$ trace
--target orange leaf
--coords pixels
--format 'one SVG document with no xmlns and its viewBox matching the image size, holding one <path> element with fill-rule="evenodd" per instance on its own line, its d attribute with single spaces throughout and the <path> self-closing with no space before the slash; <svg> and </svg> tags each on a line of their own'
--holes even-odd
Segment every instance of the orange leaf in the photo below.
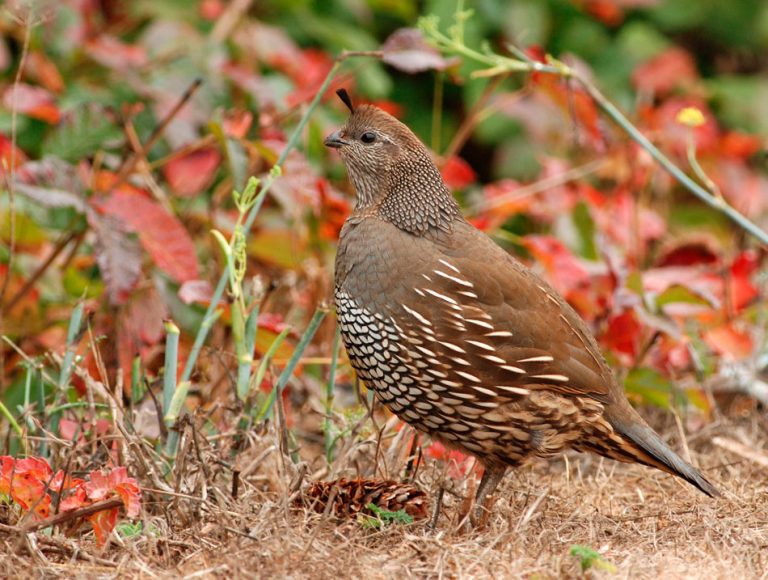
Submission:
<svg viewBox="0 0 768 580">
<path fill-rule="evenodd" d="M 705 331 L 703 335 L 704 340 L 716 353 L 733 360 L 740 360 L 751 356 L 754 351 L 754 341 L 753 336 L 749 332 L 735 328 L 734 323 L 726 323 L 724 325 Z"/>
<path fill-rule="evenodd" d="M 109 536 L 116 524 L 119 508 L 112 508 L 114 509 L 102 510 L 87 517 L 87 519 L 91 524 L 94 530 L 97 545 L 100 547 L 104 546 Z"/>
<path fill-rule="evenodd" d="M 28 77 L 33 79 L 47 89 L 55 93 L 61 93 L 65 87 L 64 81 L 56 65 L 42 52 L 32 50 L 28 55 L 25 69 L 25 73 Z"/>
</svg>

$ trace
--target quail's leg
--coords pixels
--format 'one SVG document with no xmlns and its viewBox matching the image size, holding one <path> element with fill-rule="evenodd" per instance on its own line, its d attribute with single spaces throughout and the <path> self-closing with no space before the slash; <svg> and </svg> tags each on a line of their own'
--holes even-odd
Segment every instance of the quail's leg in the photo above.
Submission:
<svg viewBox="0 0 768 580">
<path fill-rule="evenodd" d="M 475 525 L 479 524 L 486 509 L 485 504 L 487 497 L 493 493 L 504 476 L 507 470 L 507 466 L 495 464 L 486 464 L 482 478 L 476 494 L 473 518 L 473 522 Z"/>
</svg>

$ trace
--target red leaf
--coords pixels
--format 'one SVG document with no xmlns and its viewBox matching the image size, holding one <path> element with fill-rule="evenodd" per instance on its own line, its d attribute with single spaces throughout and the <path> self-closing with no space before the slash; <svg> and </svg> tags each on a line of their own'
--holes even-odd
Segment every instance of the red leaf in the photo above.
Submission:
<svg viewBox="0 0 768 580">
<path fill-rule="evenodd" d="M 453 190 L 462 189 L 476 180 L 476 174 L 467 162 L 457 156 L 453 156 L 445 160 L 441 168 L 441 174 L 448 187 Z"/>
<path fill-rule="evenodd" d="M 17 111 L 30 117 L 38 119 L 51 124 L 57 124 L 60 120 L 61 114 L 54 97 L 49 91 L 43 88 L 30 85 L 23 83 L 9 86 L 6 90 L 3 97 L 3 103 L 6 108 L 10 110 L 16 109 Z"/>
<path fill-rule="evenodd" d="M 735 328 L 734 323 L 728 323 L 721 326 L 705 331 L 703 335 L 704 341 L 718 354 L 733 360 L 741 360 L 750 357 L 754 351 L 754 341 L 753 336 L 749 332 Z"/>
<path fill-rule="evenodd" d="M 656 261 L 656 265 L 660 267 L 675 266 L 689 266 L 697 264 L 717 264 L 720 259 L 718 251 L 714 241 L 707 238 L 692 240 L 687 240 L 679 244 L 664 249 L 660 254 Z"/>
<path fill-rule="evenodd" d="M 50 510 L 51 498 L 46 492 L 48 483 L 53 473 L 49 463 L 40 457 L 29 457 L 17 460 L 11 466 L 13 478 L 10 484 L 10 497 L 25 510 L 33 510 L 34 515 L 40 519 L 48 517 Z M 3 472 L 9 468 L 5 460 L 4 461 Z M 0 484 L 1 488 L 6 484 Z"/>
<path fill-rule="evenodd" d="M 169 316 L 165 304 L 153 286 L 145 290 L 134 292 L 125 306 L 119 313 L 117 320 L 117 353 L 119 365 L 123 370 L 125 385 L 131 385 L 131 369 L 133 358 L 138 354 L 144 364 L 149 363 L 158 350 L 157 346 L 164 338 L 163 320 Z"/>
<path fill-rule="evenodd" d="M 77 484 L 72 487 L 61 500 L 59 506 L 59 511 L 64 512 L 83 507 L 89 503 L 85 489 L 85 481 L 77 479 Z"/>
<path fill-rule="evenodd" d="M 597 19 L 609 26 L 617 26 L 624 20 L 624 14 L 620 7 L 612 0 L 588 0 L 585 7 L 588 12 Z"/>
<path fill-rule="evenodd" d="M 333 66 L 333 59 L 327 54 L 317 49 L 310 48 L 302 51 L 302 55 L 297 66 L 292 69 L 293 79 L 297 87 L 296 90 L 289 95 L 286 100 L 288 107 L 292 107 L 298 104 L 309 100 L 314 97 L 322 83 Z"/>
<path fill-rule="evenodd" d="M 201 0 L 198 10 L 200 16 L 206 20 L 215 21 L 222 15 L 226 8 L 226 6 L 223 0 Z"/>
<path fill-rule="evenodd" d="M 633 309 L 628 309 L 618 315 L 612 316 L 609 321 L 607 329 L 601 338 L 602 343 L 618 354 L 626 355 L 631 358 L 629 362 L 633 361 L 639 351 L 642 333 L 642 327 Z"/>
<path fill-rule="evenodd" d="M 670 374 L 687 370 L 691 367 L 692 359 L 686 341 L 680 340 L 676 340 L 666 334 L 662 334 L 654 345 L 649 354 L 649 359 L 654 367 L 666 373 Z"/>
<path fill-rule="evenodd" d="M 455 63 L 456 59 L 445 59 L 437 49 L 427 43 L 421 31 L 415 28 L 401 28 L 390 35 L 381 47 L 383 55 L 382 61 L 397 69 L 407 73 L 417 73 L 432 69 L 437 70 L 443 70 Z"/>
<path fill-rule="evenodd" d="M 119 218 L 128 225 L 137 233 L 142 244 L 157 266 L 177 282 L 197 279 L 199 275 L 199 267 L 193 242 L 186 230 L 176 217 L 168 212 L 159 204 L 142 195 L 130 194 L 115 190 L 108 198 L 98 201 L 98 209 L 105 214 Z"/>
<path fill-rule="evenodd" d="M 453 449 L 446 448 L 444 444 L 439 441 L 435 440 L 425 450 L 427 456 L 442 461 L 449 463 L 448 472 L 451 477 L 458 478 L 466 476 L 473 464 L 472 457 Z"/>
<path fill-rule="evenodd" d="M 12 141 L 1 132 L 0 133 L 0 176 L 1 178 L 8 167 L 9 169 L 12 165 L 17 169 L 24 164 L 27 160 L 25 153 L 20 149 L 12 144 Z"/>
<path fill-rule="evenodd" d="M 138 516 L 140 512 L 140 504 L 141 494 L 140 489 L 135 479 L 127 476 L 127 467 L 122 466 L 113 469 L 108 476 L 110 486 L 123 501 L 127 516 L 132 518 Z"/>
<path fill-rule="evenodd" d="M 148 58 L 145 50 L 142 46 L 127 44 L 112 36 L 103 34 L 88 41 L 85 47 L 86 53 L 93 59 L 105 67 L 117 70 L 134 70 L 144 66 L 148 63 Z"/>
<path fill-rule="evenodd" d="M 692 83 L 698 77 L 694 58 L 685 50 L 678 47 L 672 47 L 642 64 L 632 73 L 632 82 L 638 90 L 656 94 L 667 94 L 679 86 Z"/>
<path fill-rule="evenodd" d="M 718 164 L 716 171 L 712 173 L 712 177 L 719 186 L 724 197 L 739 211 L 748 217 L 757 218 L 768 211 L 768 178 L 752 170 L 741 160 L 722 158 Z"/>
<path fill-rule="evenodd" d="M 529 235 L 524 238 L 523 243 L 540 264 L 544 267 L 548 281 L 561 293 L 567 297 L 568 293 L 579 286 L 589 282 L 589 273 L 579 261 L 565 246 L 561 241 L 551 236 L 537 235 Z"/>
<path fill-rule="evenodd" d="M 645 207 L 638 207 L 636 197 L 629 191 L 622 188 L 613 195 L 609 196 L 602 196 L 602 204 L 594 203 L 590 205 L 592 215 L 599 229 L 624 248 L 631 249 L 637 248 L 642 254 L 650 241 L 661 238 L 666 232 L 666 224 L 663 218 L 653 210 Z M 595 200 L 595 196 L 590 196 L 590 200 Z"/>
<path fill-rule="evenodd" d="M 760 264 L 760 257 L 756 251 L 752 250 L 746 250 L 738 255 L 733 262 L 730 269 L 729 286 L 729 295 L 732 308 L 737 312 L 750 304 L 760 293 L 757 287 L 753 283 L 751 278 L 759 268 Z"/>
<path fill-rule="evenodd" d="M 126 510 L 126 514 L 130 517 L 138 516 L 140 509 L 140 489 L 135 479 L 127 476 L 127 467 L 121 466 L 112 469 L 106 474 L 100 470 L 92 471 L 89 475 L 89 481 L 85 483 L 85 488 L 89 501 L 99 501 L 117 495 L 123 500 Z"/>
<path fill-rule="evenodd" d="M 341 195 L 334 189 L 330 185 L 324 178 L 317 181 L 317 188 L 319 192 L 321 205 L 320 226 L 320 232 L 321 237 L 327 240 L 338 240 L 339 235 L 345 221 L 351 212 L 351 207 L 347 198 Z"/>
<path fill-rule="evenodd" d="M 530 77 L 532 83 L 540 88 L 564 114 L 568 115 L 569 123 L 574 117 L 580 129 L 585 131 L 585 136 L 592 146 L 600 150 L 604 149 L 604 142 L 598 109 L 593 99 L 581 88 L 573 84 L 564 83 L 561 79 L 553 75 L 541 75 L 535 74 Z M 581 68 L 587 68 L 583 64 Z"/>
<path fill-rule="evenodd" d="M 179 195 L 186 197 L 192 197 L 203 191 L 210 185 L 221 162 L 221 155 L 217 149 L 211 148 L 206 148 L 193 151 L 172 160 L 163 167 L 163 173 L 171 188 Z"/>
<path fill-rule="evenodd" d="M 694 141 L 698 154 L 714 151 L 719 141 L 719 129 L 714 116 L 704 102 L 699 99 L 691 98 L 670 98 L 661 105 L 658 109 L 645 112 L 650 126 L 658 132 L 661 140 L 678 155 L 684 156 L 687 150 L 690 131 L 693 131 Z M 704 115 L 705 121 L 703 125 L 692 129 L 678 122 L 677 117 L 681 110 L 687 107 L 697 108 Z"/>
<path fill-rule="evenodd" d="M 284 321 L 282 315 L 274 313 L 260 313 L 258 317 L 258 327 L 271 331 L 278 334 L 289 326 Z"/>
<path fill-rule="evenodd" d="M 379 108 L 393 116 L 399 118 L 403 115 L 403 107 L 399 104 L 389 100 L 375 100 L 370 102 L 370 104 L 378 108 Z"/>
</svg>

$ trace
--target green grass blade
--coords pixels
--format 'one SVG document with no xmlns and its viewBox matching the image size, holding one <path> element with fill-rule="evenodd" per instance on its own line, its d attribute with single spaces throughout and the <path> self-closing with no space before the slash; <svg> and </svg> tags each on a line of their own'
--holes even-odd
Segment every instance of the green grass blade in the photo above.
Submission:
<svg viewBox="0 0 768 580">
<path fill-rule="evenodd" d="M 281 395 L 283 389 L 292 375 L 298 363 L 326 314 L 327 310 L 319 308 L 315 311 L 309 325 L 301 338 L 294 352 L 285 368 L 281 374 L 274 388 L 265 402 L 257 417 L 257 422 L 263 420 L 271 415 L 276 398 Z"/>
</svg>

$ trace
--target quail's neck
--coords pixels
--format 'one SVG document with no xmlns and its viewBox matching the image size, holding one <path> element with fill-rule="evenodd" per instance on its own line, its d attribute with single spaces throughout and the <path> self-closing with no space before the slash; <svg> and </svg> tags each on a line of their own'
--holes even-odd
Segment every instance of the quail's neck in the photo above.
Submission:
<svg viewBox="0 0 768 580">
<path fill-rule="evenodd" d="M 385 189 L 377 204 L 378 216 L 399 228 L 414 235 L 423 235 L 436 230 L 446 232 L 451 231 L 453 223 L 461 215 L 457 204 L 445 185 L 438 169 L 430 159 L 418 156 L 413 156 L 399 163 L 388 172 Z"/>
</svg>

